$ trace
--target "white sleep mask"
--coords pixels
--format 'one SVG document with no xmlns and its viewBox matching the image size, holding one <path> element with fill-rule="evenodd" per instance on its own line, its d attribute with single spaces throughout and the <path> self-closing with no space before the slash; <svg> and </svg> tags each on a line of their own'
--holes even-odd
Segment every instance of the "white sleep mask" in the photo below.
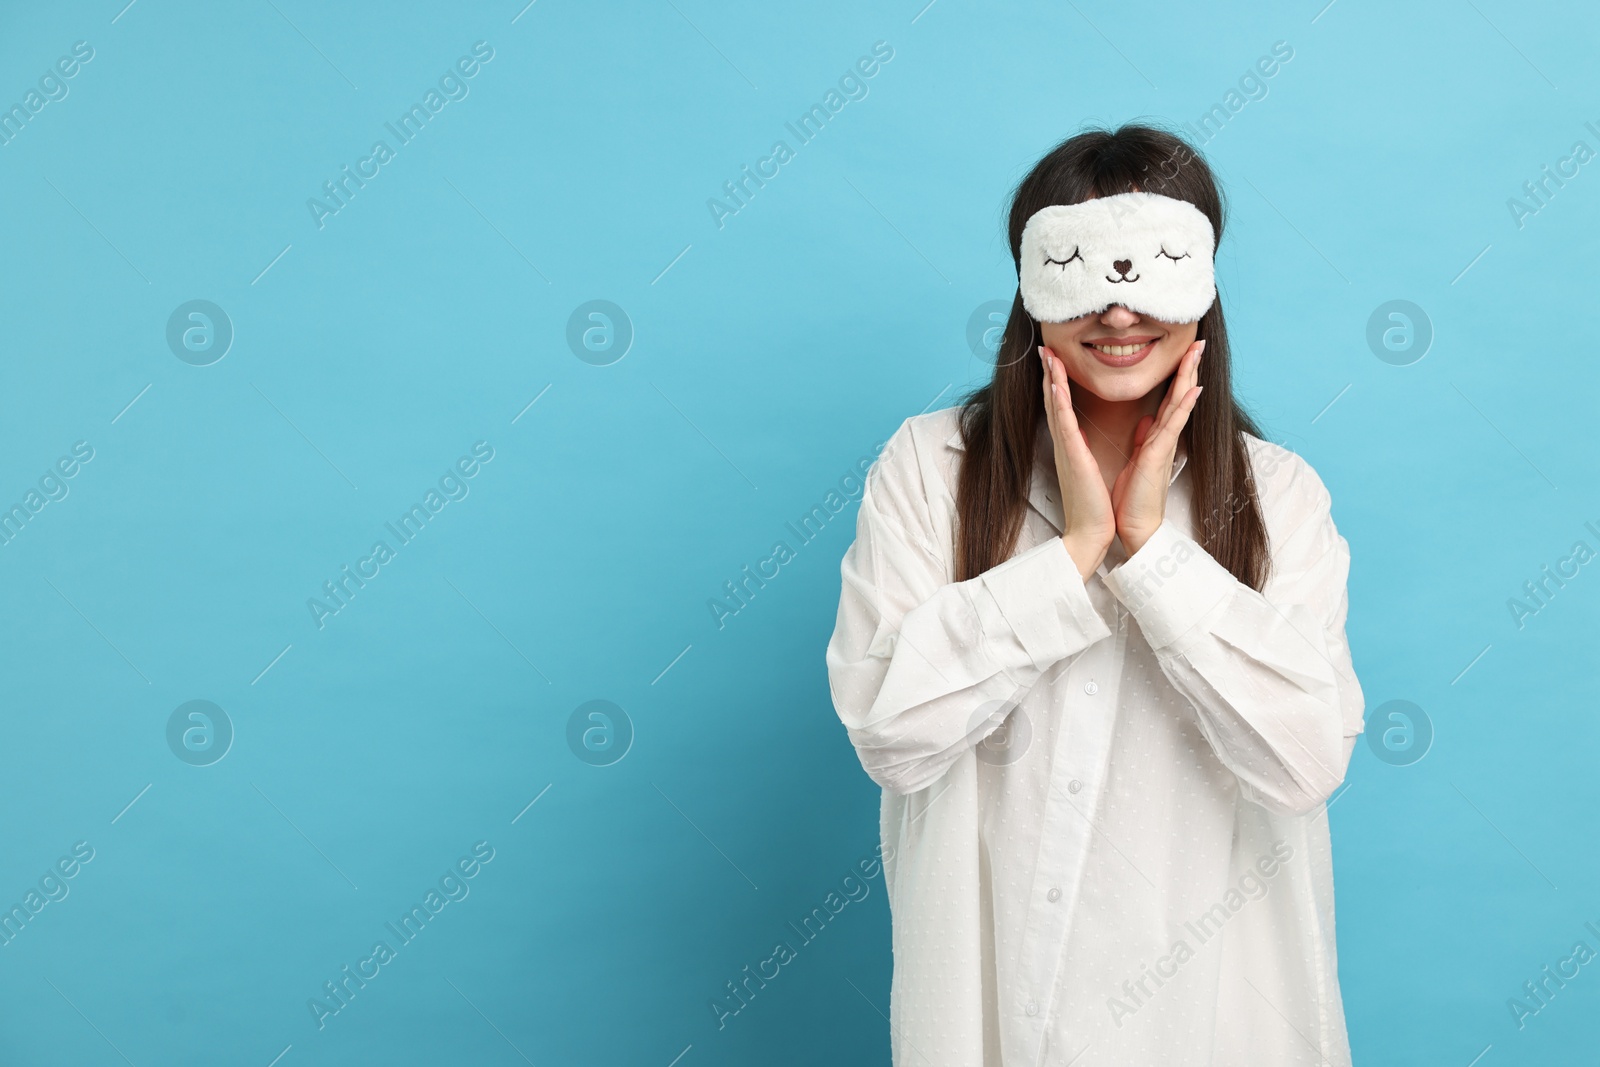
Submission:
<svg viewBox="0 0 1600 1067">
<path fill-rule="evenodd" d="M 1025 309 L 1039 322 L 1061 322 L 1102 311 L 1113 303 L 1166 322 L 1185 323 L 1199 320 L 1214 302 L 1214 232 L 1208 217 L 1191 203 L 1154 193 L 1127 192 L 1069 205 L 1052 205 L 1039 210 L 1026 222 L 1021 239 L 1020 289 Z"/>
</svg>

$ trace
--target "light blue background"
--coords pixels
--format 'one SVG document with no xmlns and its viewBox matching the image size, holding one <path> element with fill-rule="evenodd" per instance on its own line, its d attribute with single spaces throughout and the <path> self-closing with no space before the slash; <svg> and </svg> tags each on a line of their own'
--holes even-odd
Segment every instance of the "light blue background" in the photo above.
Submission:
<svg viewBox="0 0 1600 1067">
<path fill-rule="evenodd" d="M 1324 477 L 1352 552 L 1349 635 L 1369 704 L 1414 700 L 1437 730 L 1425 759 L 1391 767 L 1363 743 L 1333 809 L 1343 990 L 1358 1064 L 1546 1064 L 1589 1052 L 1600 1033 L 1600 968 L 1589 966 L 1519 1032 L 1505 1003 L 1600 921 L 1595 643 L 1600 577 L 1590 565 L 1519 631 L 1505 603 L 1599 522 L 1591 311 L 1600 179 L 1591 162 L 1519 229 L 1506 202 L 1600 123 L 1592 9 L 1479 0 L 1416 4 L 854 4 L 346 4 L 77 0 L 0 14 L 0 102 L 9 107 L 79 39 L 95 56 L 0 154 L 0 503 L 14 503 L 79 439 L 96 455 L 0 554 L 5 725 L 0 903 L 14 903 L 77 840 L 96 857 L 0 954 L 0 1061 L 33 1064 L 603 1064 L 886 1063 L 890 955 L 882 877 L 722 1030 L 707 1006 L 877 844 L 877 798 L 831 709 L 823 665 L 853 504 L 719 631 L 706 604 L 908 416 L 950 403 L 987 374 L 964 339 L 972 310 L 1015 291 L 1001 224 L 1006 193 L 1041 153 L 1088 122 L 1196 121 L 1281 39 L 1295 55 L 1203 148 L 1232 199 L 1217 272 L 1232 328 L 1240 396 Z M 480 439 L 495 459 L 321 631 L 305 604 Z M 496 858 L 320 1032 L 306 1004 L 479 840 Z M 320 231 L 305 204 L 480 39 L 495 58 Z M 895 52 L 856 100 L 720 230 L 705 203 L 776 140 L 880 39 Z M 237 330 L 227 357 L 203 368 L 175 359 L 163 336 L 172 310 L 194 298 L 219 303 Z M 167 716 L 192 698 L 221 704 L 237 733 L 220 763 L 189 767 L 166 746 Z M 1366 347 L 1367 317 L 1391 298 L 1419 303 L 1437 334 L 1425 359 L 1394 367 Z M 623 306 L 637 335 L 625 359 L 594 367 L 567 348 L 567 316 L 593 298 Z M 637 733 L 624 760 L 595 768 L 567 747 L 568 716 L 595 698 L 618 703 Z"/>
</svg>

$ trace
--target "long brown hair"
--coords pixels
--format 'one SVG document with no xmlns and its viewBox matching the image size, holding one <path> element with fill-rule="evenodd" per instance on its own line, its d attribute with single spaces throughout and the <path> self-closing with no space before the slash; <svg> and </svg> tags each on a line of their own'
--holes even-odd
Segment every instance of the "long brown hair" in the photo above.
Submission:
<svg viewBox="0 0 1600 1067">
<path fill-rule="evenodd" d="M 1018 290 L 1002 337 L 992 381 L 965 397 L 959 420 L 965 447 L 957 492 L 956 579 L 972 578 L 1010 558 L 1021 529 L 1036 451 L 1037 427 L 1044 418 L 1041 365 L 1033 351 L 1041 342 L 1037 325 L 1025 309 Z M 1228 340 L 1220 294 L 1197 326 L 1197 338 L 1207 342 L 1198 377 L 1203 390 L 1182 434 L 1193 491 L 1193 518 L 1204 550 L 1242 582 L 1259 591 L 1266 580 L 1269 561 L 1266 533 L 1242 434 L 1264 436 L 1233 395 Z M 1012 255 L 1020 271 L 1021 234 L 1026 223 L 1040 208 L 1140 189 L 1191 202 L 1209 218 L 1219 245 L 1224 229 L 1224 203 L 1209 166 L 1182 138 L 1152 126 L 1129 124 L 1114 130 L 1092 129 L 1065 140 L 1047 153 L 1013 191 L 1007 229 Z"/>
</svg>

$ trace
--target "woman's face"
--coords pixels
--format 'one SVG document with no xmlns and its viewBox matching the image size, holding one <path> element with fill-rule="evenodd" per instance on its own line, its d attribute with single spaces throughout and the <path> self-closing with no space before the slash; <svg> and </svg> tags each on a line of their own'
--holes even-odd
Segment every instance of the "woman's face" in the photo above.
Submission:
<svg viewBox="0 0 1600 1067">
<path fill-rule="evenodd" d="M 1147 395 L 1175 372 L 1178 362 L 1196 338 L 1198 322 L 1170 323 L 1141 315 L 1117 304 L 1101 312 L 1058 323 L 1040 323 L 1044 344 L 1062 359 L 1070 380 L 1105 401 L 1133 401 Z"/>
</svg>

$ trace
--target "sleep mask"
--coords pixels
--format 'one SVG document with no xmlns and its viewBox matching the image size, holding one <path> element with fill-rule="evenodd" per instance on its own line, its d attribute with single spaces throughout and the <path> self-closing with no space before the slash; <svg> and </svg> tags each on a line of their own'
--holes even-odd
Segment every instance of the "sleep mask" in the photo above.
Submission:
<svg viewBox="0 0 1600 1067">
<path fill-rule="evenodd" d="M 1151 192 L 1127 192 L 1069 205 L 1052 205 L 1039 210 L 1026 223 L 1022 235 L 1019 281 L 1023 304 L 1034 320 L 1060 322 L 1103 311 L 1113 303 L 1165 322 L 1185 323 L 1199 320 L 1214 302 L 1214 232 L 1208 217 L 1191 203 Z"/>
</svg>

